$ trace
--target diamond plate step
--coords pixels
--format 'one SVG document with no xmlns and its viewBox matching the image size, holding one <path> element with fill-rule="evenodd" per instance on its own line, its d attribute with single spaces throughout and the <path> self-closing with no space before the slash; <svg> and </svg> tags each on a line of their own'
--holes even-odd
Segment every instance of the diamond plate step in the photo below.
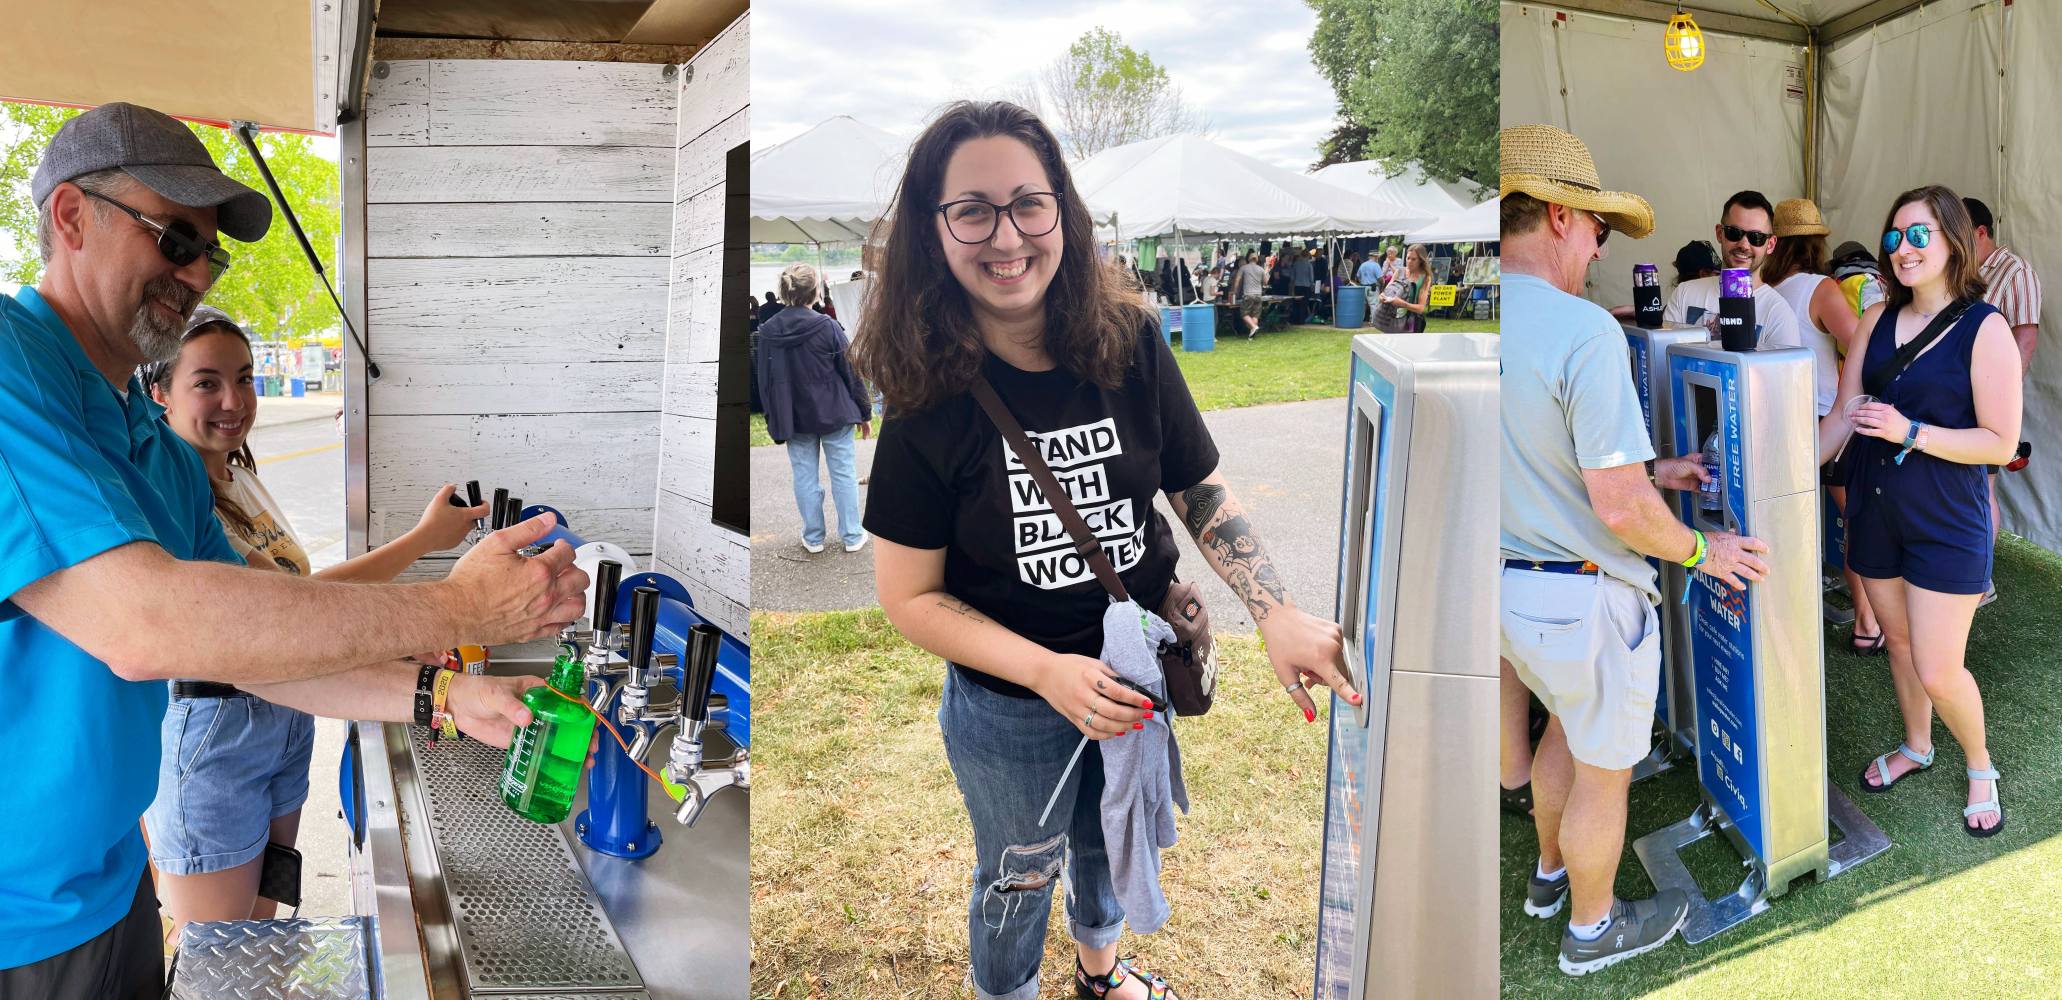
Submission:
<svg viewBox="0 0 2062 1000">
<path fill-rule="evenodd" d="M 228 921 L 189 924 L 182 935 L 172 995 L 176 1000 L 215 1000 L 232 997 L 241 1000 L 370 1000 L 364 917 Z"/>
<path fill-rule="evenodd" d="M 567 991 L 583 1000 L 604 1000 L 595 994 L 610 991 L 605 1000 L 648 1000 L 643 982 L 558 825 L 537 824 L 518 816 L 504 805 L 498 790 L 505 752 L 471 740 L 445 741 L 432 750 L 427 747 L 427 729 L 417 727 L 410 740 L 428 809 L 429 829 L 450 902 L 468 985 L 474 994 L 518 994 L 536 1000 L 546 991 Z"/>
</svg>

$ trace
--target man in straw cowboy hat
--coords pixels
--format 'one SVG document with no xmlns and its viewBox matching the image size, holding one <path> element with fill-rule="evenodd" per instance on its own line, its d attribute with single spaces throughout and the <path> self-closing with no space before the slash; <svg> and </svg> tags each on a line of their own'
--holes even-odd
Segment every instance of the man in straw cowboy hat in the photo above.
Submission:
<svg viewBox="0 0 2062 1000">
<path fill-rule="evenodd" d="M 1655 487 L 1694 490 L 1705 476 L 1697 457 L 1656 461 L 1631 379 L 1622 328 L 1604 309 L 1579 297 L 1589 267 L 1614 229 L 1640 239 L 1652 230 L 1652 210 L 1639 196 L 1603 190 L 1586 145 L 1561 129 L 1521 124 L 1501 133 L 1501 168 L 1504 318 L 1501 391 L 1501 631 L 1507 734 L 1515 678 L 1540 697 L 1551 717 L 1530 768 L 1540 857 L 1529 887 L 1525 913 L 1547 919 L 1573 898 L 1558 960 L 1563 972 L 1580 976 L 1657 947 L 1673 935 L 1688 914 L 1688 894 L 1672 888 L 1642 901 L 1617 900 L 1612 889 L 1622 854 L 1630 769 L 1648 750 L 1660 668 L 1656 575 L 1646 556 L 1676 561 L 1739 587 L 1764 575 L 1764 542 L 1731 534 L 1696 532 L 1676 519 Z"/>
<path fill-rule="evenodd" d="M 1720 221 L 1713 227 L 1724 269 L 1749 269 L 1753 282 L 1758 348 L 1803 347 L 1797 320 L 1789 304 L 1760 278 L 1762 266 L 1777 245 L 1773 219 L 1775 213 L 1767 198 L 1756 190 L 1743 190 L 1731 196 L 1722 207 Z M 1663 314 L 1666 322 L 1693 325 L 1715 325 L 1719 307 L 1719 276 L 1683 281 L 1672 293 Z"/>
</svg>

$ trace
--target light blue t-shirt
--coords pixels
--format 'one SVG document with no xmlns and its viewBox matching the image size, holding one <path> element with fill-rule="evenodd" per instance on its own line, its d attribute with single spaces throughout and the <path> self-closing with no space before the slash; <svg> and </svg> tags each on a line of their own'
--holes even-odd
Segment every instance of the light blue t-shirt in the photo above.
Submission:
<svg viewBox="0 0 2062 1000">
<path fill-rule="evenodd" d="M 1357 283 L 1363 285 L 1373 285 L 1382 272 L 1382 268 L 1379 261 L 1371 257 L 1361 263 L 1356 273 Z"/>
<path fill-rule="evenodd" d="M 1628 347 L 1621 324 L 1600 306 L 1555 288 L 1536 276 L 1506 271 L 1502 276 L 1503 316 L 1501 335 L 1500 551 L 1505 559 L 1593 562 L 1605 573 L 1643 590 L 1651 602 L 1659 599 L 1653 566 L 1609 530 L 1591 507 L 1581 471 L 1641 463 L 1655 456 L 1632 379 Z"/>
<path fill-rule="evenodd" d="M 241 563 L 214 516 L 210 486 L 198 455 L 159 419 L 162 411 L 132 376 L 126 400 L 90 363 L 72 334 L 33 287 L 0 299 L 0 600 L 0 684 L 8 693 L 8 710 L 0 726 L 0 757 L 8 772 L 0 786 L 0 969 L 26 965 L 69 950 L 105 932 L 128 913 L 147 860 L 138 822 L 155 795 L 167 684 L 124 681 L 98 660 L 22 611 L 10 598 L 27 584 L 129 542 L 153 542 L 177 558 Z"/>
</svg>

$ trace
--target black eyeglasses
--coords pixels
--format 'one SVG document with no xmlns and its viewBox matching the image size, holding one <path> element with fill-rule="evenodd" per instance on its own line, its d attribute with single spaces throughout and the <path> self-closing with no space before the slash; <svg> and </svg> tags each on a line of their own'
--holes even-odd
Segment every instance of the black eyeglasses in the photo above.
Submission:
<svg viewBox="0 0 2062 1000">
<path fill-rule="evenodd" d="M 80 188 L 87 195 L 116 207 L 157 234 L 156 246 L 167 261 L 178 267 L 184 267 L 203 255 L 207 258 L 211 284 L 218 280 L 231 267 L 232 256 L 217 243 L 202 240 L 196 227 L 184 220 L 175 220 L 168 224 L 161 224 L 145 216 L 139 211 L 103 194 Z"/>
<path fill-rule="evenodd" d="M 976 198 L 961 199 L 938 206 L 937 211 L 944 215 L 948 230 L 955 240 L 964 244 L 975 245 L 988 242 L 997 233 L 1002 215 L 1008 215 L 1020 235 L 1027 237 L 1039 237 L 1052 232 L 1059 223 L 1059 194 L 1054 192 L 1033 192 L 1019 196 L 1006 205 L 1000 205 Z"/>
<path fill-rule="evenodd" d="M 1758 248 L 1764 246 L 1773 235 L 1769 232 L 1747 230 L 1731 225 L 1722 225 L 1723 238 L 1729 242 L 1738 242 L 1744 240 L 1754 247 Z"/>
</svg>

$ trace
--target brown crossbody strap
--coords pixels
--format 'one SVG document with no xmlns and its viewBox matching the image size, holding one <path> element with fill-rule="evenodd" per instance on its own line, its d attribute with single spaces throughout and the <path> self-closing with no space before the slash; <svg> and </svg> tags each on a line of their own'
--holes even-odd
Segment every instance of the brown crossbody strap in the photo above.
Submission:
<svg viewBox="0 0 2062 1000">
<path fill-rule="evenodd" d="M 1083 557 L 1113 600 L 1126 602 L 1130 599 L 1100 543 L 1093 535 L 1047 464 L 1032 445 L 1026 433 L 996 393 L 984 374 L 978 374 L 971 391 L 991 420 L 1002 432 L 1008 445 L 1029 472 L 1074 542 L 1076 552 Z"/>
</svg>

